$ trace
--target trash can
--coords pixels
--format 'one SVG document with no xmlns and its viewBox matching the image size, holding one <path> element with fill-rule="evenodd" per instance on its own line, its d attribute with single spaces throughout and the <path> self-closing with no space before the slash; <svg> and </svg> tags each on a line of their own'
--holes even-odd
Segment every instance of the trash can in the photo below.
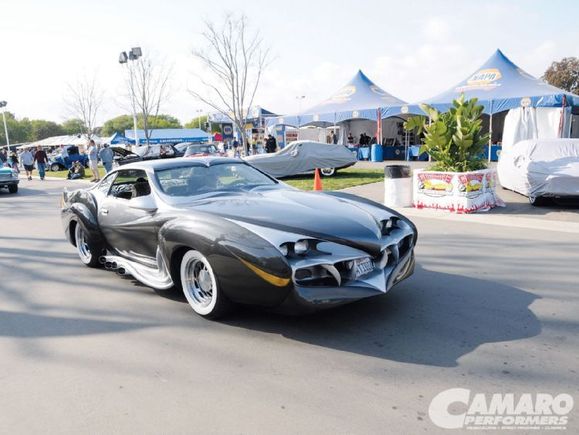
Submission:
<svg viewBox="0 0 579 435">
<path fill-rule="evenodd" d="M 388 207 L 408 207 L 412 205 L 412 175 L 410 166 L 404 165 L 388 165 L 385 167 L 384 182 L 384 205 Z"/>
<path fill-rule="evenodd" d="M 383 152 L 382 145 L 378 144 L 373 144 L 371 147 L 371 161 L 376 162 L 382 162 L 383 160 Z"/>
</svg>

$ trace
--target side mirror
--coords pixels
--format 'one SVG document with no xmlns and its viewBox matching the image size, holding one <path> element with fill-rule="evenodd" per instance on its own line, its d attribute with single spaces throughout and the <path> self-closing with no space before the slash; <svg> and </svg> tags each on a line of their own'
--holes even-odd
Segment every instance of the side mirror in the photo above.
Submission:
<svg viewBox="0 0 579 435">
<path fill-rule="evenodd" d="M 129 201 L 129 207 L 132 208 L 142 210 L 148 212 L 155 212 L 158 208 L 154 199 L 150 193 L 149 195 L 141 196 L 134 198 Z"/>
</svg>

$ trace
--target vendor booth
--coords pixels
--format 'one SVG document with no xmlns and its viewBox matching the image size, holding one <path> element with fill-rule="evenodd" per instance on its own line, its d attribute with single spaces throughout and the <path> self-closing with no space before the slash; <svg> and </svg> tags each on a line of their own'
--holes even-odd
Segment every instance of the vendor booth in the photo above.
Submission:
<svg viewBox="0 0 579 435">
<path fill-rule="evenodd" d="M 263 144 L 266 133 L 266 123 L 268 119 L 278 115 L 259 106 L 254 106 L 249 109 L 246 119 L 244 134 L 247 139 L 256 144 Z M 233 141 L 233 139 L 240 140 L 239 132 L 234 128 L 233 115 L 229 115 L 219 112 L 209 114 L 208 120 L 212 124 L 219 124 L 223 141 Z"/>
<path fill-rule="evenodd" d="M 267 125 L 277 129 L 281 126 L 298 128 L 297 139 L 312 140 L 340 143 L 358 149 L 362 158 L 370 158 L 370 145 L 388 143 L 392 145 L 398 144 L 402 145 L 404 134 L 402 126 L 403 119 L 397 118 L 387 118 L 382 115 L 382 111 L 395 107 L 394 112 L 400 113 L 400 107 L 407 105 L 404 101 L 388 93 L 371 81 L 362 71 L 358 71 L 354 77 L 344 86 L 330 97 L 317 105 L 297 114 L 270 118 Z"/>
<path fill-rule="evenodd" d="M 573 108 L 579 105 L 578 96 L 550 85 L 528 74 L 506 57 L 501 51 L 497 50 L 480 68 L 466 79 L 445 92 L 423 102 L 440 111 L 447 111 L 452 105 L 452 101 L 462 94 L 468 99 L 476 97 L 483 106 L 487 118 L 483 120 L 491 136 L 487 157 L 489 153 L 492 160 L 497 160 L 501 146 L 508 147 L 519 141 L 527 139 L 569 137 L 579 133 L 579 125 L 575 125 L 576 132 L 572 133 Z M 407 113 L 424 114 L 417 103 L 404 108 Z"/>
</svg>

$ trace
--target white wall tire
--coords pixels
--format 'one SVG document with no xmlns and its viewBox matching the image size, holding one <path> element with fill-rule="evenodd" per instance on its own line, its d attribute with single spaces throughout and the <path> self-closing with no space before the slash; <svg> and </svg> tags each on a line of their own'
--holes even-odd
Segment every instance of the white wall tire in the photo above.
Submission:
<svg viewBox="0 0 579 435">
<path fill-rule="evenodd" d="M 322 176 L 327 177 L 331 177 L 335 175 L 336 171 L 336 169 L 334 168 L 322 168 L 320 171 Z"/>
<path fill-rule="evenodd" d="M 180 271 L 180 279 L 183 292 L 191 308 L 199 315 L 206 318 L 214 319 L 219 317 L 226 313 L 230 305 L 228 300 L 222 293 L 219 288 L 216 276 L 208 259 L 198 251 L 194 250 L 187 251 L 181 260 Z"/>
</svg>

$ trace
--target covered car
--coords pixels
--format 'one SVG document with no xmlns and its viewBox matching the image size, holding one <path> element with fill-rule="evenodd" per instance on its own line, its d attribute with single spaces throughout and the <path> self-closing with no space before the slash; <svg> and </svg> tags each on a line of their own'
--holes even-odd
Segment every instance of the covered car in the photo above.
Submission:
<svg viewBox="0 0 579 435">
<path fill-rule="evenodd" d="M 302 174 L 314 171 L 316 168 L 320 168 L 323 176 L 330 176 L 334 175 L 337 169 L 348 167 L 354 164 L 357 160 L 355 154 L 343 145 L 335 144 L 327 144 L 319 142 L 309 141 L 296 141 L 291 143 L 283 149 L 275 153 L 255 155 L 246 157 L 245 160 L 253 166 L 262 171 L 276 178 L 280 178 Z"/>
<path fill-rule="evenodd" d="M 540 205 L 545 198 L 552 198 L 556 200 L 579 199 L 579 139 L 532 139 L 518 142 L 508 149 L 503 149 L 497 166 L 498 175 L 501 185 L 505 188 L 527 196 L 531 204 Z"/>
</svg>

